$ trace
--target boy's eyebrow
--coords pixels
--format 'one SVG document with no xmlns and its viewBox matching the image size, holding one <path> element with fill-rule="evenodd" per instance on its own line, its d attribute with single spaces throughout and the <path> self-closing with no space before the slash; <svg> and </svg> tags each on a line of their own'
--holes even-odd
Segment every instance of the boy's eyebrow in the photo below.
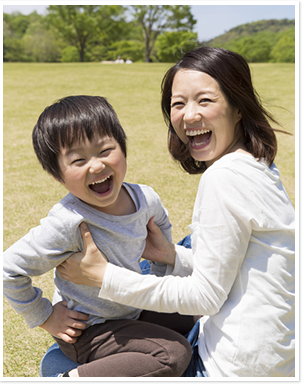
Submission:
<svg viewBox="0 0 304 385">
<path fill-rule="evenodd" d="M 70 147 L 65 147 L 61 149 L 63 150 L 65 155 L 68 156 L 80 150 L 82 146 L 80 145 L 76 147 L 77 146 L 73 145 Z"/>
<path fill-rule="evenodd" d="M 63 148 L 65 156 L 69 156 L 87 146 L 81 141 L 77 142 L 76 142 L 70 147 Z M 103 138 L 98 138 L 97 142 L 96 140 L 98 146 L 107 144 L 108 140 L 108 139 L 112 139 L 109 137 L 101 137 Z M 93 143 L 93 140 L 92 141 Z"/>
</svg>

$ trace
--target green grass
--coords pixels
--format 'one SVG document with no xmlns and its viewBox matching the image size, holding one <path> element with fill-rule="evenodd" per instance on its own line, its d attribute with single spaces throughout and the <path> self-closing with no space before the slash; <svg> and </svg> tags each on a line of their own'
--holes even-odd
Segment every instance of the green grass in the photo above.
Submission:
<svg viewBox="0 0 304 385">
<path fill-rule="evenodd" d="M 35 226 L 39 224 L 39 220 L 46 215 L 52 206 L 66 194 L 66 190 L 42 170 L 35 157 L 31 142 L 31 132 L 37 118 L 44 108 L 59 98 L 72 94 L 85 94 L 106 96 L 115 109 L 128 137 L 128 170 L 126 181 L 133 183 L 143 183 L 152 186 L 159 194 L 168 210 L 173 227 L 173 238 L 176 242 L 189 232 L 188 226 L 191 222 L 192 210 L 200 176 L 188 176 L 172 161 L 168 153 L 166 141 L 167 133 L 160 110 L 160 84 L 165 71 L 169 68 L 169 64 L 148 64 L 116 65 L 92 63 L 76 64 L 26 64 L 4 63 L 4 87 L 3 110 L 4 117 L 3 148 L 3 217 L 4 250 Z M 45 332 L 38 328 L 30 330 L 21 317 L 16 314 L 4 299 L 4 336 L 3 340 L 4 360 L 4 377 L 33 377 L 38 376 L 39 363 L 44 353 L 53 342 L 52 338 Z M 294 64 L 254 64 L 252 68 L 254 84 L 267 108 L 271 110 L 288 131 L 294 134 L 295 119 Z M 278 134 L 279 152 L 277 156 L 276 163 L 280 170 L 284 185 L 294 205 L 295 202 L 295 137 Z M 53 292 L 52 271 L 43 276 L 34 279 L 34 284 L 42 288 L 46 296 L 51 299 Z"/>
</svg>

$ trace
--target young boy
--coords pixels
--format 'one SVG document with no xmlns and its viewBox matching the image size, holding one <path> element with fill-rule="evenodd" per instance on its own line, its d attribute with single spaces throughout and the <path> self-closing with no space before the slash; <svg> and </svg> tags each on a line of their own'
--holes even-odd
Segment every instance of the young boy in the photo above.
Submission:
<svg viewBox="0 0 304 385">
<path fill-rule="evenodd" d="M 97 245 L 112 263 L 140 273 L 139 265 L 147 234 L 146 225 L 152 216 L 167 238 L 171 242 L 171 226 L 166 212 L 153 188 L 142 185 L 124 183 L 127 168 L 126 159 L 126 136 L 111 105 L 103 97 L 83 96 L 71 96 L 60 100 L 44 110 L 33 129 L 33 143 L 36 154 L 43 168 L 68 189 L 68 195 L 52 208 L 47 217 L 41 220 L 40 226 L 35 228 L 4 252 L 4 293 L 14 309 L 23 316 L 30 328 L 41 326 L 52 334 L 63 352 L 81 366 L 62 376 L 105 377 L 180 376 L 186 368 L 191 356 L 190 346 L 184 337 L 174 331 L 152 323 L 140 321 L 141 310 L 98 298 L 98 289 L 72 283 L 61 278 L 55 269 L 55 280 L 56 288 L 53 303 L 42 297 L 41 290 L 32 286 L 30 276 L 38 276 L 58 266 L 72 254 L 81 251 L 83 246 L 79 225 L 85 221 Z M 60 337 L 59 307 L 54 305 L 67 300 L 68 308 L 89 315 L 86 328 L 72 345 Z M 151 263 L 151 273 L 161 276 L 169 272 L 166 265 Z"/>
</svg>

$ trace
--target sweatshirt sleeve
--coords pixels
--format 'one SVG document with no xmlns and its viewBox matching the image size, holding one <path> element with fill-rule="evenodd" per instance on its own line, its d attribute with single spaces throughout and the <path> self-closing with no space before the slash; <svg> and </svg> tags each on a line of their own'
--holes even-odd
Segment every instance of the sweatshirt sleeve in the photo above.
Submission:
<svg viewBox="0 0 304 385">
<path fill-rule="evenodd" d="M 41 221 L 40 226 L 34 228 L 26 235 L 14 244 L 4 252 L 3 261 L 3 292 L 10 304 L 15 310 L 19 314 L 24 317 L 30 328 L 38 326 L 45 322 L 52 312 L 52 305 L 50 301 L 42 296 L 42 292 L 39 288 L 33 287 L 31 277 L 38 276 L 43 274 L 57 266 L 67 258 L 72 253 L 78 250 L 76 239 L 76 234 L 67 234 L 66 227 L 60 219 L 51 214 Z"/>
<path fill-rule="evenodd" d="M 252 206 L 250 202 L 254 200 L 250 191 L 244 184 L 242 180 L 228 170 L 217 170 L 207 173 L 202 177 L 194 209 L 193 222 L 191 226 L 192 236 L 192 250 L 193 258 L 188 258 L 188 264 L 186 254 L 181 256 L 181 250 L 177 250 L 178 257 L 175 272 L 183 276 L 167 276 L 163 277 L 147 276 L 141 276 L 135 273 L 127 272 L 122 268 L 108 264 L 101 289 L 99 293 L 99 297 L 143 309 L 170 313 L 212 315 L 217 313 L 227 298 L 244 259 L 251 234 Z M 193 271 L 191 272 L 191 263 L 193 263 Z M 184 268 L 187 273 L 181 274 Z"/>
</svg>

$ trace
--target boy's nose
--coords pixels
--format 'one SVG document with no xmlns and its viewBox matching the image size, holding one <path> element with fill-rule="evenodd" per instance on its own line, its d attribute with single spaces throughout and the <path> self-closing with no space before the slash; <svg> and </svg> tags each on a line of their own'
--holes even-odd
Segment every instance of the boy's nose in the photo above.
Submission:
<svg viewBox="0 0 304 385">
<path fill-rule="evenodd" d="M 91 173 L 97 173 L 103 170 L 104 170 L 105 166 L 101 159 L 97 158 L 96 158 L 91 161 L 90 170 Z"/>
</svg>

